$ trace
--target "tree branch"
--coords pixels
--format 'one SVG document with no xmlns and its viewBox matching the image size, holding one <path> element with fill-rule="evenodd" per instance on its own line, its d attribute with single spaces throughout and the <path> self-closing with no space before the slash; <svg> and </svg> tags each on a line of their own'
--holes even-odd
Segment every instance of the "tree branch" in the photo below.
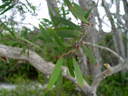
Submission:
<svg viewBox="0 0 128 96">
<path fill-rule="evenodd" d="M 92 44 L 88 42 L 82 42 L 87 45 L 92 46 L 103 49 L 104 50 L 106 50 L 110 52 L 115 55 L 115 56 L 121 60 L 121 62 L 124 62 L 124 59 L 117 53 L 111 49 L 106 47 L 97 45 L 92 43 Z"/>
<path fill-rule="evenodd" d="M 95 93 L 96 91 L 100 81 L 104 79 L 106 77 L 113 74 L 118 72 L 128 67 L 128 62 L 127 58 L 124 62 L 113 67 L 112 67 L 108 65 L 109 66 L 105 68 L 108 68 L 104 71 L 98 74 L 93 81 L 93 82 L 91 86 L 91 91 L 92 89 Z"/>
<path fill-rule="evenodd" d="M 53 70 L 55 65 L 51 62 L 47 62 L 41 57 L 36 53 L 30 50 L 29 51 L 29 56 L 28 56 L 26 51 L 25 53 L 27 54 L 23 54 L 19 53 L 22 51 L 22 48 L 12 47 L 7 46 L 0 44 L 0 57 L 4 57 L 14 59 L 29 61 L 32 66 L 33 66 L 40 71 L 46 75 L 50 75 L 51 74 Z M 84 79 L 84 86 L 82 87 L 79 86 L 77 82 L 76 78 L 71 77 L 71 75 L 69 74 L 67 74 L 68 69 L 66 67 L 62 67 L 63 71 L 63 76 L 70 80 L 71 81 L 78 87 L 86 94 L 90 91 L 90 86 Z"/>
</svg>

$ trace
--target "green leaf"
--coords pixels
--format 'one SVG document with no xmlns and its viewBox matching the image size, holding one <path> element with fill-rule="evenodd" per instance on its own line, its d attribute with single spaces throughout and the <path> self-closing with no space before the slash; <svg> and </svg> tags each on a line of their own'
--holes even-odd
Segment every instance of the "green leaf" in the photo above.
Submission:
<svg viewBox="0 0 128 96">
<path fill-rule="evenodd" d="M 21 54 L 25 54 L 26 52 L 27 46 L 24 46 L 20 53 Z"/>
<path fill-rule="evenodd" d="M 0 37 L 4 37 L 3 33 L 1 31 L 0 33 Z"/>
<path fill-rule="evenodd" d="M 51 21 L 52 21 L 54 26 L 58 26 L 58 22 L 56 22 L 53 18 L 54 15 L 53 14 L 48 5 L 49 12 L 50 18 L 51 16 Z"/>
<path fill-rule="evenodd" d="M 64 0 L 64 2 L 67 4 L 68 8 L 71 4 L 69 0 Z"/>
<path fill-rule="evenodd" d="M 62 83 L 63 79 L 62 75 L 62 71 L 61 71 L 59 76 L 56 82 L 56 89 L 57 93 L 56 91 L 56 96 L 61 96 L 62 90 Z"/>
<path fill-rule="evenodd" d="M 28 5 L 33 11 L 35 14 L 35 8 L 36 10 L 35 6 L 33 6 L 30 2 L 29 4 L 28 0 L 26 0 L 26 1 Z"/>
<path fill-rule="evenodd" d="M 83 86 L 84 85 L 82 73 L 78 64 L 74 57 L 73 58 L 73 63 L 76 76 L 76 78 L 78 82 L 79 86 Z"/>
<path fill-rule="evenodd" d="M 3 14 L 14 7 L 15 5 L 14 4 L 12 5 L 7 8 L 1 13 L 0 14 L 1 16 Z"/>
<path fill-rule="evenodd" d="M 28 36 L 28 34 L 27 29 L 26 31 L 22 31 L 21 34 L 21 38 L 23 36 L 26 40 Z"/>
<path fill-rule="evenodd" d="M 58 47 L 59 45 L 55 42 L 45 42 L 47 43 L 43 43 L 42 46 L 49 47 Z"/>
<path fill-rule="evenodd" d="M 85 53 L 93 64 L 96 64 L 96 61 L 93 55 L 84 44 L 82 46 Z"/>
<path fill-rule="evenodd" d="M 9 30 L 10 34 L 14 37 L 12 38 L 16 38 L 15 33 L 13 31 Z"/>
<path fill-rule="evenodd" d="M 44 39 L 44 40 L 48 42 L 52 42 L 53 41 L 47 31 L 40 25 L 39 25 L 42 35 L 42 36 Z"/>
<path fill-rule="evenodd" d="M 7 29 L 9 32 L 13 37 L 14 38 L 16 38 L 14 31 L 11 31 L 10 28 L 8 28 L 3 22 L 3 24 L 6 30 Z"/>
<path fill-rule="evenodd" d="M 78 18 L 82 21 L 86 23 L 88 23 L 87 19 L 84 18 L 86 17 L 82 16 L 84 15 L 80 13 L 78 9 L 73 6 L 68 7 L 70 8 L 70 10 L 74 16 Z"/>
<path fill-rule="evenodd" d="M 75 18 L 78 18 L 82 21 L 86 23 L 88 23 L 87 19 L 85 18 L 83 12 L 85 11 L 80 11 L 83 9 L 81 8 L 80 7 L 80 6 L 74 3 L 72 5 L 69 0 L 65 0 L 65 2 L 67 5 L 70 11 L 71 11 Z"/>
<path fill-rule="evenodd" d="M 61 9 L 62 10 L 63 18 L 66 18 L 66 13 L 63 3 Z"/>
<path fill-rule="evenodd" d="M 56 19 L 56 22 L 59 22 L 72 28 L 79 31 L 81 30 L 81 28 L 75 24 L 70 21 L 65 19 L 66 18 L 58 17 L 53 17 L 55 21 Z"/>
<path fill-rule="evenodd" d="M 88 19 L 89 15 L 90 15 L 93 8 L 92 6 L 87 12 L 84 17 L 87 19 Z"/>
<path fill-rule="evenodd" d="M 57 31 L 52 30 L 54 29 L 49 28 L 48 30 L 55 40 L 61 47 L 65 48 L 64 44 L 62 42 L 59 38 L 56 32 Z"/>
<path fill-rule="evenodd" d="M 72 59 L 68 58 L 67 58 L 67 66 L 72 77 L 76 77 L 75 76 L 72 66 L 73 62 L 72 64 Z"/>
<path fill-rule="evenodd" d="M 8 45 L 10 45 L 14 46 L 20 44 L 16 41 L 10 40 L 11 41 L 6 41 Z"/>
<path fill-rule="evenodd" d="M 80 14 L 82 14 L 84 17 L 85 13 L 81 7 L 77 4 L 73 2 L 74 7 L 78 10 L 79 10 Z"/>
<path fill-rule="evenodd" d="M 2 5 L 0 5 L 0 8 L 5 8 L 6 6 L 10 6 L 8 5 L 12 3 L 10 2 L 8 2 Z"/>
<path fill-rule="evenodd" d="M 17 38 L 23 41 L 28 43 L 28 44 L 32 45 L 38 49 L 43 50 L 40 48 L 41 47 L 28 40 L 22 37 L 16 36 Z"/>
<path fill-rule="evenodd" d="M 49 91 L 50 87 L 51 89 L 52 87 L 55 83 L 57 80 L 59 76 L 61 71 L 61 67 L 63 62 L 63 58 L 60 58 L 57 62 L 57 63 L 54 68 L 49 81 L 48 84 L 47 88 Z"/>
<path fill-rule="evenodd" d="M 69 30 L 61 28 L 57 28 L 59 29 L 54 29 L 56 30 L 58 35 L 61 37 L 68 37 L 72 38 L 79 37 L 82 33 L 83 32 L 73 30 Z"/>
</svg>

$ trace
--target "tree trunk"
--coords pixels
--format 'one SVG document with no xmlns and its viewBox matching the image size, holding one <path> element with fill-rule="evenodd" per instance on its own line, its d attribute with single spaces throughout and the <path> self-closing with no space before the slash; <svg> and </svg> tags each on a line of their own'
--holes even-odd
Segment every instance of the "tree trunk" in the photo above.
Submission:
<svg viewBox="0 0 128 96">
<path fill-rule="evenodd" d="M 58 8 L 56 0 L 46 0 L 47 2 L 48 7 L 52 13 L 54 15 L 52 16 L 57 16 Z"/>
<path fill-rule="evenodd" d="M 107 2 L 106 4 L 105 0 L 102 0 L 102 5 L 104 8 L 108 18 L 111 24 L 112 29 L 112 33 L 114 44 L 115 49 L 118 54 L 120 54 L 124 59 L 125 57 L 125 52 L 123 40 L 122 35 L 122 31 L 119 29 L 117 29 L 114 23 L 113 17 L 112 16 L 110 12 L 108 7 L 107 6 Z M 119 15 L 119 6 L 120 4 L 118 0 L 116 3 L 118 5 L 116 9 L 116 17 L 120 16 Z"/>
<path fill-rule="evenodd" d="M 125 23 L 126 28 L 128 28 L 128 7 L 127 2 L 128 4 L 127 0 L 123 0 L 124 8 L 125 13 L 124 17 Z M 126 50 L 127 51 L 126 55 L 128 59 L 128 29 L 126 35 L 127 37 Z"/>
<path fill-rule="evenodd" d="M 91 13 L 89 18 L 88 19 L 89 25 L 82 25 L 83 31 L 86 32 L 87 35 L 85 36 L 84 41 L 85 41 L 96 44 L 98 43 L 98 39 L 97 36 L 98 38 L 97 32 L 95 26 L 95 11 L 94 10 L 96 9 L 93 9 L 92 13 Z M 101 70 L 100 67 L 101 69 L 101 59 L 99 54 L 99 50 L 96 48 L 88 47 L 93 53 L 93 54 L 96 59 L 98 66 L 96 66 L 89 61 L 87 57 L 87 59 L 88 69 L 89 73 L 93 79 Z M 93 3 L 93 1 L 91 0 L 79 0 L 79 3 L 81 7 L 82 7 L 85 12 L 86 12 L 92 7 Z M 89 27 L 90 25 L 90 29 Z"/>
</svg>

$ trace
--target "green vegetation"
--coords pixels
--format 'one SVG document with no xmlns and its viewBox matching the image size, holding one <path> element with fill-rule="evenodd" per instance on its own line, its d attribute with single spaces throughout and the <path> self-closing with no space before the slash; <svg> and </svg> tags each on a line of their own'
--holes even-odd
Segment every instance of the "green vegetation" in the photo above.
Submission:
<svg viewBox="0 0 128 96">
<path fill-rule="evenodd" d="M 88 9 L 86 13 L 79 5 L 69 0 L 63 0 L 66 1 L 62 5 L 60 10 L 56 10 L 56 15 L 58 16 L 54 16 L 49 8 L 51 19 L 52 20 L 44 19 L 40 22 L 38 32 L 36 28 L 34 30 L 24 27 L 26 26 L 19 27 L 21 26 L 16 26 L 18 22 L 14 22 L 14 15 L 12 19 L 4 17 L 4 20 L 0 19 L 0 44 L 19 48 L 23 48 L 21 49 L 20 56 L 25 54 L 26 58 L 30 56 L 29 52 L 31 50 L 41 56 L 44 60 L 52 62 L 56 65 L 55 66 L 51 75 L 50 78 L 48 78 L 36 69 L 27 61 L 19 59 L 15 60 L 4 57 L 0 57 L 0 81 L 5 82 L 16 85 L 16 89 L 8 90 L 4 89 L 0 89 L 0 96 L 85 96 L 85 94 L 70 81 L 62 77 L 62 72 L 61 67 L 64 66 L 69 69 L 69 74 L 67 71 L 67 76 L 71 74 L 72 78 L 76 77 L 77 82 L 79 87 L 84 86 L 84 81 L 85 79 L 90 86 L 92 82 L 91 70 L 92 72 L 95 67 L 99 67 L 96 59 L 99 59 L 101 55 L 102 63 L 106 62 L 113 66 L 117 65 L 119 60 L 107 51 L 103 51 L 99 48 L 100 52 L 97 51 L 99 55 L 99 58 L 94 55 L 93 48 L 88 48 L 91 46 L 87 46 L 81 41 L 86 38 L 89 33 L 83 32 L 89 30 L 88 28 L 94 26 L 93 24 L 89 24 L 88 19 L 95 5 Z M 127 96 L 128 92 L 128 72 L 124 75 L 118 73 L 108 77 L 102 81 L 101 81 L 97 92 L 98 96 L 102 95 L 105 96 Z M 2 5 L 0 5 L 0 16 L 4 14 L 11 9 L 16 8 L 20 14 L 23 14 L 29 11 L 32 15 L 36 13 L 36 8 L 32 5 L 26 0 L 26 4 L 19 1 L 16 6 L 15 0 L 2 0 Z M 99 44 L 115 50 L 112 34 L 107 34 L 103 40 L 98 42 Z M 81 69 L 80 63 L 85 54 L 87 57 L 88 74 L 87 76 L 83 74 Z M 70 19 L 65 16 L 71 12 L 74 17 L 78 20 L 82 21 L 83 25 L 73 23 Z M 122 33 L 125 46 L 127 46 L 127 41 L 126 32 Z M 47 84 L 46 88 L 40 87 L 35 83 L 39 83 L 43 86 Z M 83 49 L 83 54 L 81 54 L 79 48 Z M 86 25 L 87 28 L 84 30 L 81 28 Z M 89 64 L 93 65 L 91 68 Z M 105 69 L 103 66 L 101 70 Z M 97 31 L 99 30 L 94 29 Z M 113 21 L 114 23 L 114 18 Z M 95 36 L 92 32 L 93 35 Z"/>
<path fill-rule="evenodd" d="M 96 93 L 101 94 L 103 94 L 105 96 L 127 96 L 128 92 L 128 81 L 127 83 L 128 76 L 128 72 L 124 75 L 126 76 L 122 76 L 121 73 L 118 73 L 108 77 L 100 83 L 100 86 L 98 88 L 98 92 Z"/>
</svg>

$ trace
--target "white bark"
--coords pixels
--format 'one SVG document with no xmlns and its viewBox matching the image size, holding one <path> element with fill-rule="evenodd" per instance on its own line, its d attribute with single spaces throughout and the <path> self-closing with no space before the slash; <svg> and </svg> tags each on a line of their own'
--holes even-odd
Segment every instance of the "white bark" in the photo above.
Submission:
<svg viewBox="0 0 128 96">
<path fill-rule="evenodd" d="M 22 49 L 22 48 L 11 47 L 0 44 L 0 57 L 4 57 L 14 59 L 21 60 L 25 60 L 30 62 L 30 64 L 43 73 L 47 75 L 50 75 L 52 72 L 55 65 L 51 62 L 47 62 L 41 57 L 36 53 L 30 50 L 29 51 L 29 58 L 27 54 L 20 54 L 20 53 Z M 63 71 L 63 76 L 70 80 L 78 87 L 88 96 L 96 96 L 96 91 L 100 81 L 104 79 L 106 77 L 115 73 L 124 69 L 128 67 L 128 60 L 125 61 L 125 62 L 114 67 L 107 67 L 107 69 L 105 71 L 101 72 L 98 74 L 96 76 L 93 81 L 92 85 L 90 86 L 84 79 L 84 86 L 82 87 L 79 86 L 77 82 L 76 78 L 71 77 L 69 74 L 67 74 L 68 69 L 66 67 L 62 67 Z M 98 47 L 96 46 L 100 47 L 98 45 L 94 45 L 93 43 L 93 46 Z"/>
<path fill-rule="evenodd" d="M 121 31 L 122 32 L 121 30 L 117 29 L 114 23 L 114 19 L 113 21 L 112 18 L 111 11 L 110 13 L 108 6 L 107 8 L 107 4 L 105 0 L 102 0 L 102 5 L 104 8 L 106 12 L 107 16 L 108 17 L 112 27 L 112 32 L 113 30 L 112 34 L 113 32 L 112 37 L 113 35 L 114 46 L 116 50 L 116 52 L 124 58 L 125 58 L 125 52 L 123 40 L 122 35 Z M 117 13 L 116 12 L 116 16 L 117 18 L 119 14 L 118 10 L 119 12 L 119 5 L 118 5 L 116 9 Z M 117 4 L 121 4 L 118 2 L 117 2 Z"/>
<path fill-rule="evenodd" d="M 20 60 L 24 60 L 30 62 L 30 64 L 40 71 L 41 72 L 46 75 L 50 75 L 51 74 L 53 70 L 55 65 L 51 62 L 47 62 L 41 57 L 36 53 L 30 50 L 29 51 L 29 57 L 26 51 L 26 54 L 20 54 L 20 53 L 22 50 L 22 48 L 11 47 L 0 44 L 0 57 L 4 57 L 14 59 Z M 69 74 L 67 74 L 68 69 L 66 67 L 62 67 L 63 71 L 63 76 L 70 80 L 85 93 L 85 94 L 88 93 L 89 89 L 90 91 L 90 87 L 89 85 L 85 80 L 84 82 L 84 86 L 82 87 L 78 86 L 78 84 L 76 78 L 71 77 Z"/>
<path fill-rule="evenodd" d="M 88 21 L 91 26 L 90 28 L 88 25 L 82 25 L 83 31 L 87 31 L 86 34 L 88 34 L 84 37 L 83 41 L 90 42 L 97 44 L 98 42 L 98 36 L 95 26 L 96 22 L 95 24 L 95 11 L 96 13 L 95 9 L 95 7 L 93 11 L 92 9 L 92 14 L 91 12 L 89 19 L 88 17 Z M 97 74 L 101 71 L 100 67 L 101 69 L 101 60 L 98 48 L 94 48 L 90 47 L 89 48 L 92 52 L 94 56 L 95 57 L 97 62 L 99 66 L 97 67 L 95 67 L 92 63 L 88 62 L 90 60 L 85 59 L 88 61 L 86 61 L 88 65 L 88 69 L 91 77 L 94 78 L 96 75 Z M 82 8 L 84 10 L 85 14 L 94 4 L 92 0 L 79 0 L 79 3 Z"/>
<path fill-rule="evenodd" d="M 104 78 L 109 76 L 113 74 L 123 70 L 124 69 L 128 67 L 128 59 L 126 59 L 125 62 L 124 62 L 113 67 L 112 68 L 109 64 L 106 70 L 98 74 L 93 81 L 92 85 L 91 86 L 91 90 L 96 91 L 100 81 L 104 79 Z"/>
<path fill-rule="evenodd" d="M 123 0 L 124 8 L 125 13 L 124 18 L 125 22 L 125 26 L 128 28 L 128 8 L 127 3 L 128 1 L 127 0 Z M 128 59 L 128 29 L 126 35 L 127 39 L 126 48 L 127 52 L 126 55 Z"/>
<path fill-rule="evenodd" d="M 117 29 L 117 32 L 119 39 L 118 41 L 120 53 L 123 58 L 125 58 L 125 51 L 123 39 L 122 32 L 120 29 Z M 118 22 L 121 22 L 120 13 L 119 15 L 120 11 L 120 0 L 116 0 L 116 17 Z M 119 26 L 118 25 L 118 27 L 119 27 Z"/>
<path fill-rule="evenodd" d="M 58 7 L 57 4 L 56 0 L 46 0 L 47 2 L 47 4 L 49 8 L 53 15 L 53 16 L 57 16 Z"/>
</svg>

